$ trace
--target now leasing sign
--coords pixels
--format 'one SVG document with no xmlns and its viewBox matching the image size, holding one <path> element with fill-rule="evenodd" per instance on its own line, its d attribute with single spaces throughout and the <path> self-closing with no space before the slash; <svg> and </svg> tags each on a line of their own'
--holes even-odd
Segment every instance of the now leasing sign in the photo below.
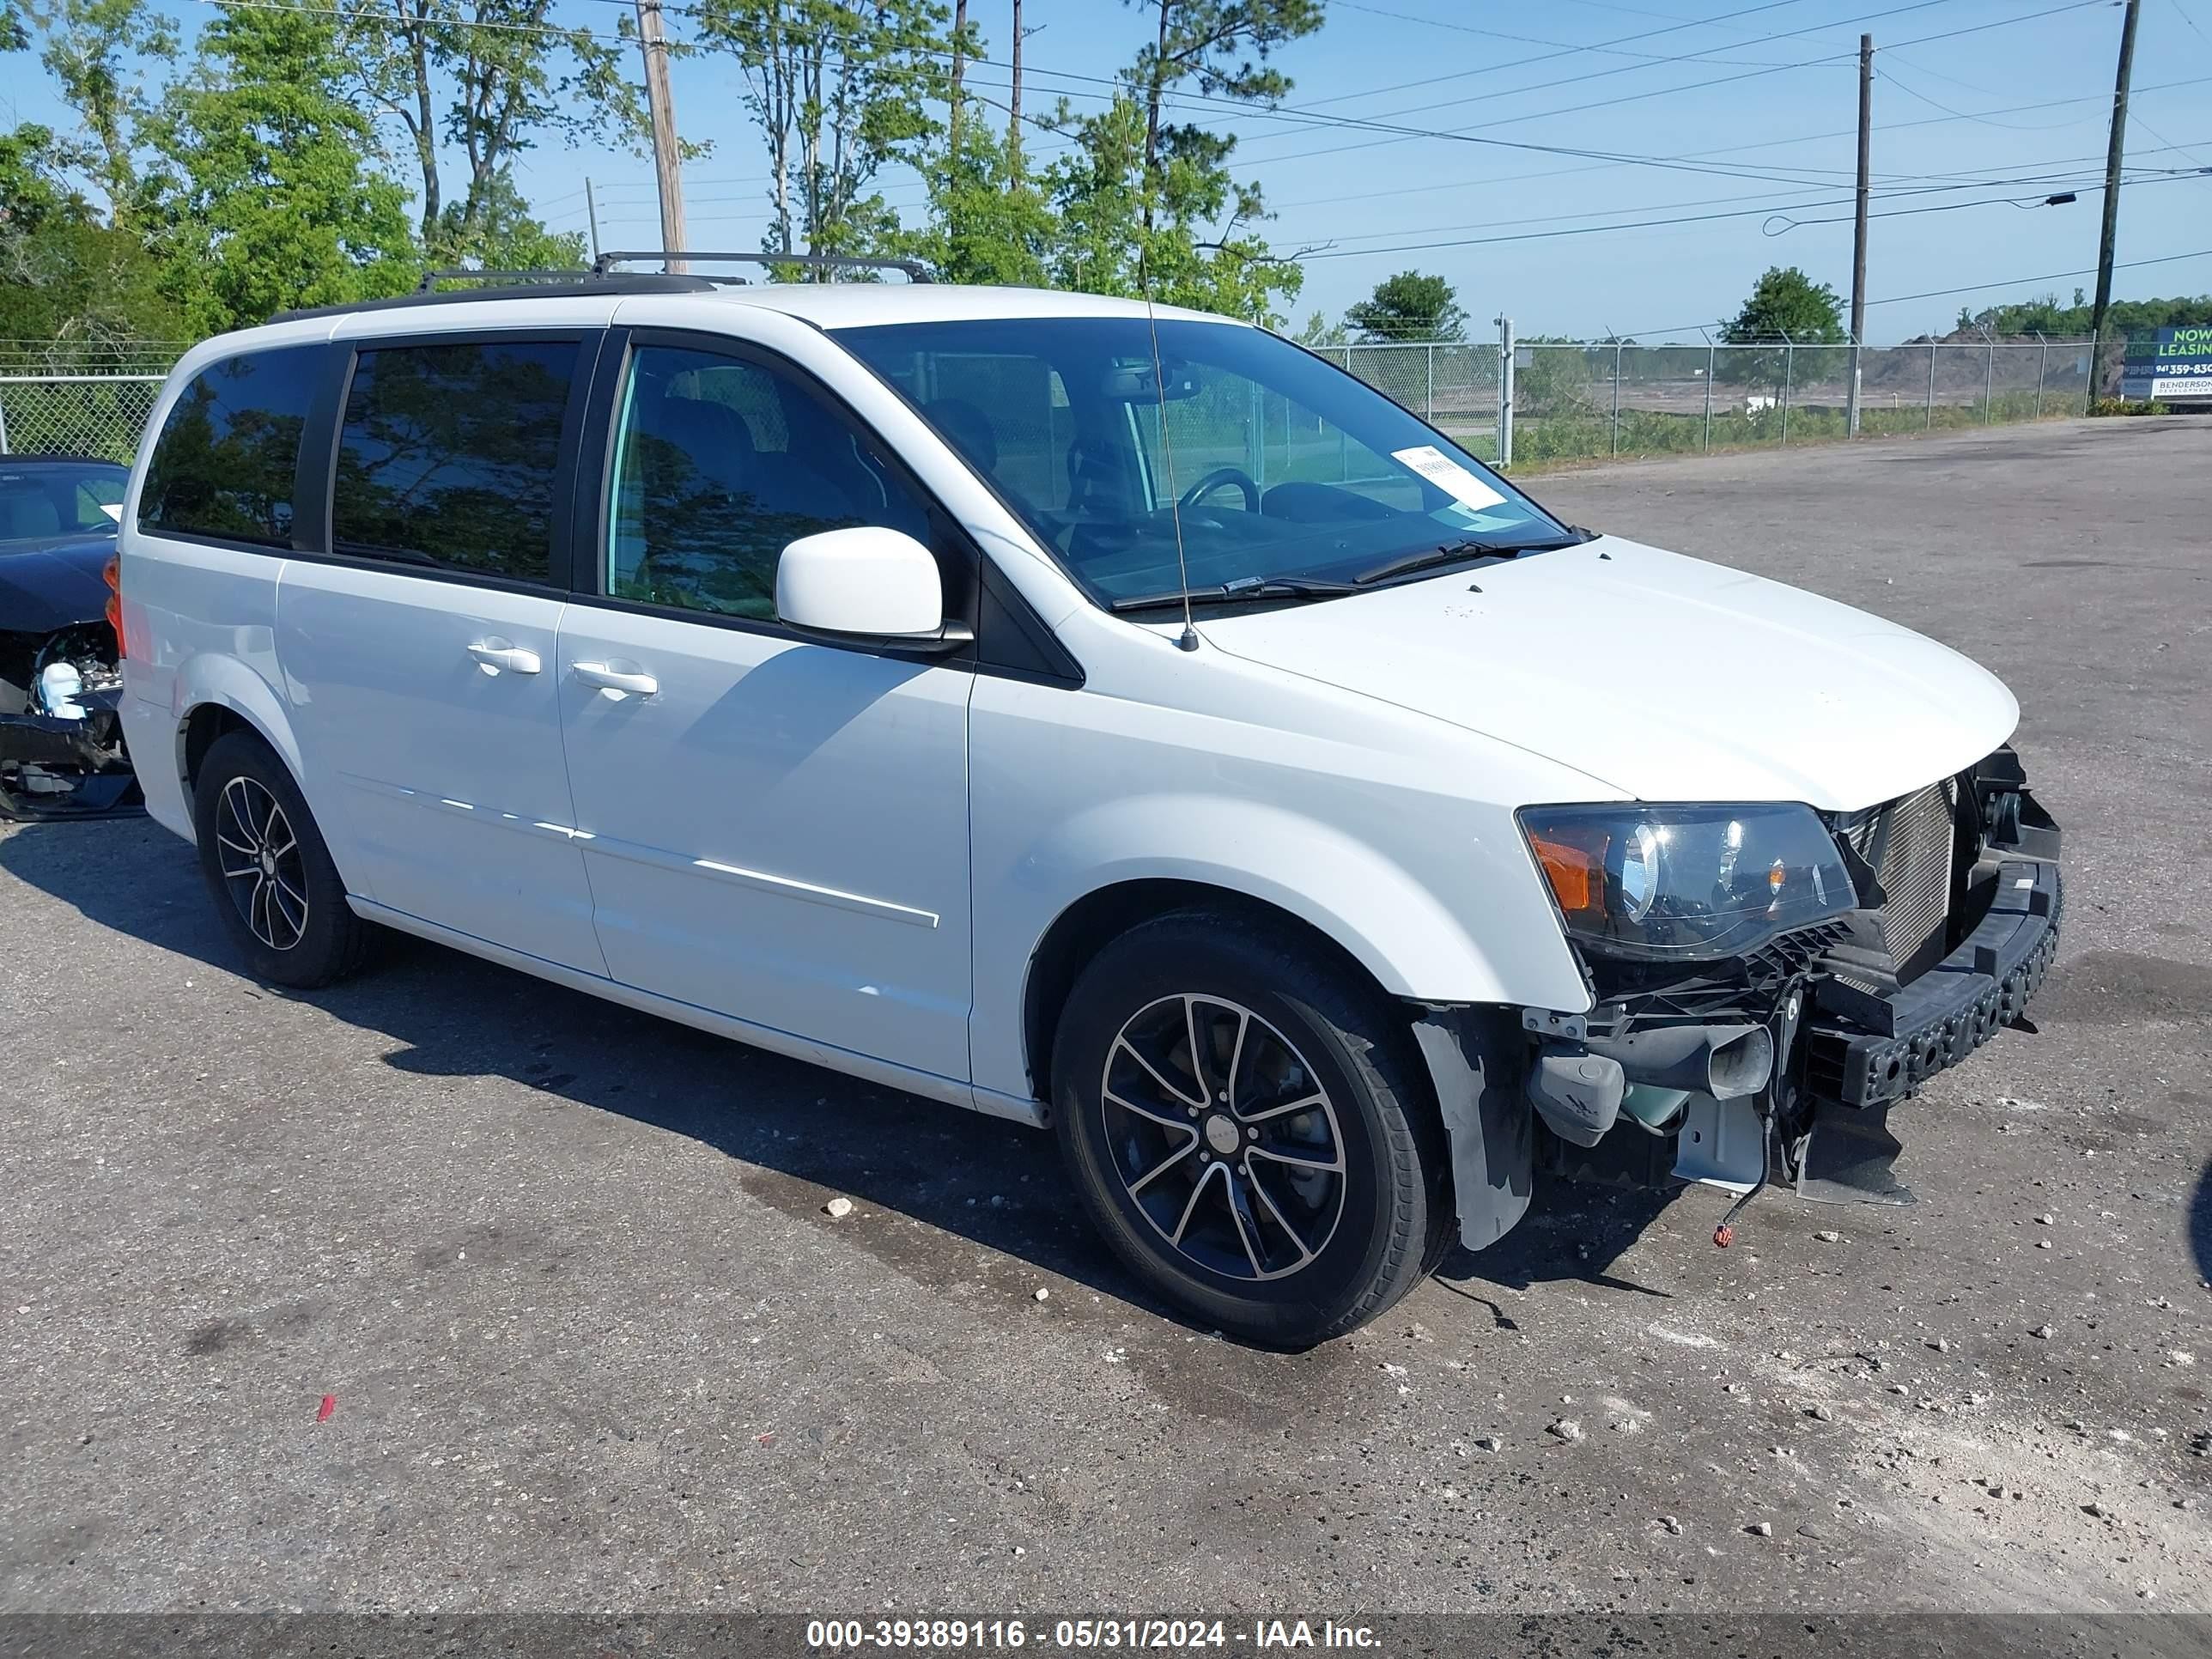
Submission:
<svg viewBox="0 0 2212 1659">
<path fill-rule="evenodd" d="M 2129 342 L 2123 372 L 2122 397 L 2136 399 L 2212 399 L 2212 325 L 2160 328 L 2154 339 L 2146 337 Z"/>
</svg>

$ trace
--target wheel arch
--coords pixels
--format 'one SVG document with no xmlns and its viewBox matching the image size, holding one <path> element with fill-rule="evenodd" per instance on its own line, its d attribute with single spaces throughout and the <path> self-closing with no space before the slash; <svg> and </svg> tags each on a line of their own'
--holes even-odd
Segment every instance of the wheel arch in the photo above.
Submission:
<svg viewBox="0 0 2212 1659">
<path fill-rule="evenodd" d="M 1022 1012 L 1024 1053 L 1035 1098 L 1049 1104 L 1054 1043 L 1066 1002 L 1083 969 L 1107 944 L 1131 930 L 1159 917 L 1194 910 L 1224 911 L 1294 939 L 1357 984 L 1387 1002 L 1396 1003 L 1399 995 L 1354 951 L 1316 922 L 1273 901 L 1218 882 L 1184 877 L 1136 877 L 1111 883 L 1085 894 L 1061 911 L 1036 944 L 1025 977 Z M 1414 1016 L 1407 1009 L 1408 1030 Z"/>
<path fill-rule="evenodd" d="M 237 660 L 211 653 L 192 658 L 178 670 L 174 708 L 179 711 L 176 737 L 176 765 L 189 798 L 196 783 L 198 768 L 216 741 L 233 730 L 248 730 L 268 745 L 305 792 L 300 751 L 283 706 L 264 678 Z"/>
</svg>

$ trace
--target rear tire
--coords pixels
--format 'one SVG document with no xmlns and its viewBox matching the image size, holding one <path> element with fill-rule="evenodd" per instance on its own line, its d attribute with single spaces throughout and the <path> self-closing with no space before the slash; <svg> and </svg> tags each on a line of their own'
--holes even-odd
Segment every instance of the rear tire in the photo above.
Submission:
<svg viewBox="0 0 2212 1659">
<path fill-rule="evenodd" d="M 1054 1131 L 1087 1212 L 1116 1254 L 1148 1285 L 1209 1326 L 1269 1346 L 1300 1349 L 1346 1333 L 1379 1316 L 1419 1283 L 1449 1242 L 1449 1206 L 1445 1139 L 1403 1017 L 1374 988 L 1321 962 L 1304 942 L 1231 913 L 1194 910 L 1146 922 L 1108 945 L 1078 979 L 1060 1018 L 1054 1053 Z"/>
<path fill-rule="evenodd" d="M 349 909 L 342 880 L 301 793 L 280 759 L 258 735 L 236 731 L 216 740 L 203 759 L 194 786 L 194 820 L 201 866 L 219 915 L 256 979 L 295 988 L 317 988 L 345 978 L 363 965 L 374 944 L 375 930 Z"/>
</svg>

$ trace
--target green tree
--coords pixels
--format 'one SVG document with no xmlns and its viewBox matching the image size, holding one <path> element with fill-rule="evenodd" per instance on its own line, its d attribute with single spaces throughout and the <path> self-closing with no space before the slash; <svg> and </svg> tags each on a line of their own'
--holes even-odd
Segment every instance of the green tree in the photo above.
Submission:
<svg viewBox="0 0 2212 1659">
<path fill-rule="evenodd" d="M 504 169 L 472 189 L 470 203 L 448 202 L 427 251 L 434 264 L 458 256 L 489 270 L 582 269 L 588 261 L 584 234 L 552 232 L 532 214 L 514 182 L 511 171 Z"/>
<path fill-rule="evenodd" d="M 1311 348 L 1326 349 L 1340 349 L 1351 343 L 1350 331 L 1344 323 L 1330 321 L 1322 312 L 1316 310 L 1310 313 L 1305 324 L 1293 337 L 1297 343 Z"/>
<path fill-rule="evenodd" d="M 1723 326 L 1721 339 L 1730 345 L 1804 347 L 1841 343 L 1847 339 L 1839 298 L 1830 284 L 1816 283 L 1797 267 L 1773 267 L 1761 275 L 1735 318 Z M 1787 379 L 1807 380 L 1834 373 L 1840 354 L 1774 349 L 1727 354 L 1718 368 L 1721 378 L 1780 387 Z"/>
<path fill-rule="evenodd" d="M 1064 100 L 1048 124 L 1075 141 L 1047 175 L 1047 187 L 1060 223 L 1050 273 L 1058 285 L 1119 295 L 1148 291 L 1158 300 L 1274 325 L 1279 306 L 1295 299 L 1304 280 L 1295 256 L 1277 256 L 1258 229 L 1269 216 L 1260 188 L 1231 175 L 1234 137 L 1200 125 L 1164 121 L 1164 100 L 1187 85 L 1206 95 L 1270 101 L 1291 89 L 1291 80 L 1264 62 L 1275 47 L 1321 26 L 1320 0 L 1127 0 L 1154 12 L 1155 36 L 1121 77 L 1123 89 L 1107 107 L 1077 117 Z"/>
<path fill-rule="evenodd" d="M 1370 297 L 1349 307 L 1344 320 L 1366 342 L 1424 340 L 1458 341 L 1463 338 L 1468 315 L 1458 303 L 1454 288 L 1443 277 L 1407 270 L 1378 283 Z"/>
<path fill-rule="evenodd" d="M 1172 126 L 1163 121 L 1164 99 L 1185 82 L 1194 80 L 1201 94 L 1272 103 L 1290 91 L 1292 82 L 1265 61 L 1277 46 L 1319 29 L 1323 22 L 1322 0 L 1126 0 L 1124 3 L 1154 12 L 1155 40 L 1143 49 L 1129 80 L 1143 94 L 1146 113 L 1143 160 L 1146 174 L 1156 174 L 1181 151 L 1200 166 L 1219 166 L 1233 143 L 1196 125 Z M 1148 229 L 1155 203 L 1146 203 Z"/>
<path fill-rule="evenodd" d="M 154 128 L 165 169 L 158 185 L 169 260 L 167 284 L 197 331 L 212 332 L 261 321 L 276 310 L 398 293 L 410 286 L 420 267 L 404 188 L 384 171 L 372 116 L 349 96 L 353 71 L 330 17 L 304 8 L 225 10 L 204 28 L 193 74 L 173 86 Z"/>
<path fill-rule="evenodd" d="M 939 0 L 702 0 L 691 15 L 705 47 L 735 57 L 742 80 L 743 97 L 768 149 L 774 224 L 763 240 L 763 251 L 870 255 L 895 251 L 902 242 L 897 216 L 872 185 L 881 169 L 896 161 L 913 161 L 944 128 L 928 111 L 950 98 L 948 13 Z"/>
<path fill-rule="evenodd" d="M 2075 289 L 2071 305 L 2062 303 L 2055 294 L 2028 301 L 2008 302 L 1972 312 L 1962 307 L 1956 327 L 1959 331 L 2001 336 L 2039 333 L 2054 337 L 2088 336 L 2094 311 L 2083 290 Z M 2116 335 L 2126 335 L 2168 327 L 2212 325 L 2212 295 L 2114 301 L 2108 316 L 2108 331 Z"/>
<path fill-rule="evenodd" d="M 515 201 L 511 171 L 515 157 L 548 133 L 570 142 L 601 134 L 635 139 L 646 130 L 638 93 L 622 71 L 628 55 L 586 27 L 561 27 L 551 21 L 551 0 L 367 0 L 338 19 L 341 47 L 358 90 L 380 114 L 400 125 L 419 178 L 417 233 L 434 264 L 476 260 L 494 268 L 492 219 Z M 465 179 L 458 194 L 445 187 L 441 156 L 458 153 Z"/>
<path fill-rule="evenodd" d="M 1046 181 L 1060 223 L 1050 270 L 1054 285 L 1096 293 L 1137 296 L 1273 325 L 1279 321 L 1276 303 L 1296 299 L 1304 275 L 1294 261 L 1276 256 L 1254 227 L 1267 216 L 1257 188 L 1232 179 L 1224 163 L 1233 140 L 1215 135 L 1201 148 L 1186 128 L 1153 173 L 1144 167 L 1145 108 L 1140 98 L 1125 92 L 1103 111 L 1076 118 L 1063 106 L 1054 121 L 1076 142 L 1048 173 Z"/>
<path fill-rule="evenodd" d="M 94 179 L 106 198 L 111 222 L 122 224 L 137 212 L 141 190 L 137 155 L 138 135 L 149 112 L 142 75 L 131 63 L 131 58 L 162 63 L 173 58 L 178 49 L 175 22 L 138 0 L 52 0 L 49 5 L 23 9 L 41 31 L 40 58 L 63 99 L 77 115 L 85 128 L 82 141 L 65 141 L 60 154 Z M 18 23 L 1 33 L 27 45 L 27 31 Z"/>
<path fill-rule="evenodd" d="M 58 371 L 112 360 L 110 350 L 149 341 L 174 342 L 185 331 L 182 317 L 160 289 L 161 267 L 138 234 L 103 224 L 94 206 L 67 179 L 68 150 L 48 128 L 27 124 L 0 137 L 0 337 L 38 344 L 46 366 Z"/>
</svg>

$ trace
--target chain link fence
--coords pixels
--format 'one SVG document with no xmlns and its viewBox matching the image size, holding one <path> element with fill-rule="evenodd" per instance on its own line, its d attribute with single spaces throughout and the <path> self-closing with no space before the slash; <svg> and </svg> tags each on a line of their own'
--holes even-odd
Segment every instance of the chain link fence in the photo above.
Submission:
<svg viewBox="0 0 2212 1659">
<path fill-rule="evenodd" d="M 1502 342 L 1359 343 L 1316 349 L 1486 460 L 1525 469 L 1579 460 L 1753 449 L 1846 438 L 1852 378 L 1859 377 L 1859 434 L 1881 436 L 2080 415 L 2088 404 L 2093 380 L 2101 396 L 2117 391 L 2125 343 L 2108 341 L 2094 376 L 2088 342 L 2033 337 L 1861 348 L 1832 345 L 1648 345 L 1637 343 L 1533 342 L 1512 345 L 1510 380 Z M 72 372 L 43 371 L 0 360 L 0 453 L 73 453 L 131 461 L 164 380 L 155 362 Z M 1286 453 L 1292 441 L 1286 410 L 1282 420 Z"/>
<path fill-rule="evenodd" d="M 1463 448 L 1486 460 L 1496 460 L 1501 366 L 1498 346 L 1490 343 L 1417 342 L 1318 347 L 1316 354 L 1343 368 L 1449 435 Z"/>
<path fill-rule="evenodd" d="M 1358 343 L 1317 349 L 1486 459 L 1525 468 L 1593 459 L 1710 453 L 1838 440 L 1850 436 L 1852 377 L 1859 378 L 1859 435 L 1880 436 L 2078 415 L 2087 409 L 2092 380 L 2089 342 L 2028 337 L 1854 349 L 1846 345 L 1683 345 L 1544 341 L 1513 344 L 1510 395 L 1504 384 L 1504 343 Z M 2119 343 L 2108 342 L 2097 383 L 2117 382 Z M 1501 455 L 1500 429 L 1510 429 L 1510 449 Z"/>
<path fill-rule="evenodd" d="M 97 456 L 127 464 L 132 460 L 166 377 L 157 374 L 74 374 L 33 375 L 0 373 L 0 454 L 43 453 Z"/>
</svg>

